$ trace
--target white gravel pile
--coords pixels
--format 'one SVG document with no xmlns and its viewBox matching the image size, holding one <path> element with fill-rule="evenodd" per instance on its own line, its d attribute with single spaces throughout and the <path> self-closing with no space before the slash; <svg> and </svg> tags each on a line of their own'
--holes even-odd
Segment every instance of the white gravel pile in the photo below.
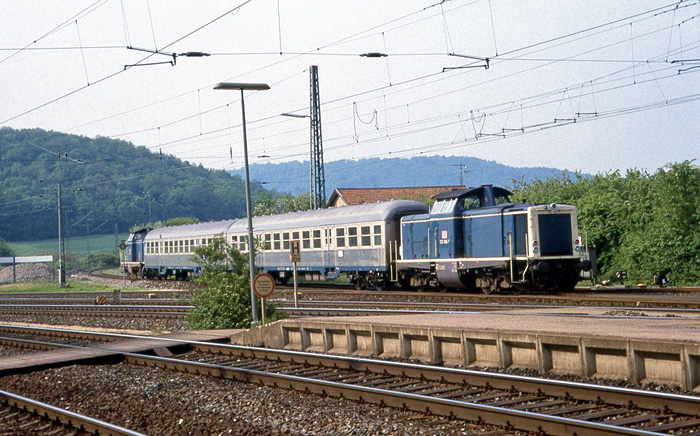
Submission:
<svg viewBox="0 0 700 436">
<path fill-rule="evenodd" d="M 19 282 L 44 281 L 48 281 L 56 279 L 56 273 L 53 268 L 44 264 L 39 263 L 35 264 L 16 264 L 16 281 Z M 0 270 L 0 283 L 9 283 L 13 282 L 13 267 L 10 266 Z"/>
</svg>

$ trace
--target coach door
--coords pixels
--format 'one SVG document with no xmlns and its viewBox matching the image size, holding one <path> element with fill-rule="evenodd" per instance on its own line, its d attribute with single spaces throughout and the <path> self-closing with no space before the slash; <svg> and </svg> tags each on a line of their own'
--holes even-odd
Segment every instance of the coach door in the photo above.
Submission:
<svg viewBox="0 0 700 436">
<path fill-rule="evenodd" d="M 336 252 L 335 247 L 333 243 L 333 228 L 329 227 L 323 228 L 324 236 L 324 242 L 323 246 L 324 254 L 323 253 L 325 271 L 327 276 L 331 272 L 335 271 L 336 267 Z"/>
</svg>

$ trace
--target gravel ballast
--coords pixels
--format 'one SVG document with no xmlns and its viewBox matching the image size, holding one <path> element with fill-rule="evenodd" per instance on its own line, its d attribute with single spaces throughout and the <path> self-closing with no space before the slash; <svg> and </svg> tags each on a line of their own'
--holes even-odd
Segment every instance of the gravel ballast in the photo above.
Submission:
<svg viewBox="0 0 700 436">
<path fill-rule="evenodd" d="M 74 366 L 0 378 L 0 389 L 18 393 L 45 402 L 150 435 L 238 435 L 242 436 L 263 435 L 477 435 L 484 432 L 498 430 L 492 427 L 478 427 L 468 422 L 403 411 L 329 397 L 190 374 L 184 374 L 126 364 L 96 366 Z M 512 435 L 526 434 L 515 432 L 498 433 Z"/>
</svg>

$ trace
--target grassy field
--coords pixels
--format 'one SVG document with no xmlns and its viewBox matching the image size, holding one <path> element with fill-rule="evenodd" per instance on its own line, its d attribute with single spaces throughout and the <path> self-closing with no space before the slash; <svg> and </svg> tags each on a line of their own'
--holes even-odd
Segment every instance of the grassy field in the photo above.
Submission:
<svg viewBox="0 0 700 436">
<path fill-rule="evenodd" d="M 82 261 L 91 253 L 115 252 L 115 239 L 113 234 L 97 235 L 87 237 L 85 236 L 65 238 L 65 248 L 66 252 L 74 253 L 77 258 Z M 33 256 L 43 254 L 54 254 L 58 252 L 58 239 L 16 242 L 7 242 L 15 252 L 17 256 Z M 119 234 L 117 243 L 127 238 L 128 234 Z"/>
<path fill-rule="evenodd" d="M 88 291 L 93 292 L 108 291 L 112 291 L 114 286 L 108 284 L 73 281 L 68 281 L 68 288 L 58 288 L 57 282 L 35 281 L 37 282 L 29 282 L 5 284 L 0 285 L 0 293 L 29 293 L 60 292 L 71 292 Z"/>
</svg>

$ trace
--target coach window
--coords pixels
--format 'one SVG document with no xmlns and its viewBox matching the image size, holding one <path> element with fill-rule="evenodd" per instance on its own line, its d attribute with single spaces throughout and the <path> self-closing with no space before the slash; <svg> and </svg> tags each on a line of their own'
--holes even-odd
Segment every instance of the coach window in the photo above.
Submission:
<svg viewBox="0 0 700 436">
<path fill-rule="evenodd" d="M 371 246 L 370 226 L 361 226 L 361 245 L 364 246 Z"/>
<path fill-rule="evenodd" d="M 190 247 L 189 240 L 185 240 L 184 243 L 184 253 L 189 253 L 190 251 Z"/>
<path fill-rule="evenodd" d="M 237 249 L 239 249 L 238 240 L 238 236 L 235 236 L 235 235 L 231 237 L 231 244 L 232 248 Z"/>
<path fill-rule="evenodd" d="M 336 231 L 336 244 L 338 248 L 344 248 L 345 246 L 345 229 L 343 228 L 337 228 Z"/>
<path fill-rule="evenodd" d="M 283 250 L 289 250 L 290 248 L 290 243 L 289 241 L 290 237 L 290 233 L 288 232 L 284 232 L 286 233 L 282 233 L 282 246 Z"/>
<path fill-rule="evenodd" d="M 268 233 L 269 234 L 264 234 L 264 250 L 270 250 L 271 248 L 271 239 L 272 235 Z"/>
<path fill-rule="evenodd" d="M 355 227 L 349 227 L 348 230 L 348 246 L 351 247 L 358 247 L 357 228 Z"/>
<path fill-rule="evenodd" d="M 321 231 L 319 230 L 313 230 L 313 248 L 321 248 Z"/>
<path fill-rule="evenodd" d="M 179 242 L 179 253 L 184 253 L 184 242 L 185 241 L 181 240 Z"/>
<path fill-rule="evenodd" d="M 306 249 L 310 249 L 311 245 L 310 240 L 310 231 L 302 231 L 302 248 Z"/>
<path fill-rule="evenodd" d="M 280 235 L 279 233 L 275 233 L 274 235 L 273 233 L 273 249 L 276 250 L 280 250 L 281 248 Z"/>
<path fill-rule="evenodd" d="M 190 247 L 192 252 L 194 252 L 195 245 L 195 241 L 196 240 L 192 239 L 190 241 Z"/>
<path fill-rule="evenodd" d="M 247 251 L 247 236 L 243 235 L 241 236 L 240 236 L 238 240 L 239 242 L 239 251 L 243 252 L 246 251 Z"/>
<path fill-rule="evenodd" d="M 378 246 L 381 245 L 381 225 L 374 225 L 374 245 Z"/>
</svg>

